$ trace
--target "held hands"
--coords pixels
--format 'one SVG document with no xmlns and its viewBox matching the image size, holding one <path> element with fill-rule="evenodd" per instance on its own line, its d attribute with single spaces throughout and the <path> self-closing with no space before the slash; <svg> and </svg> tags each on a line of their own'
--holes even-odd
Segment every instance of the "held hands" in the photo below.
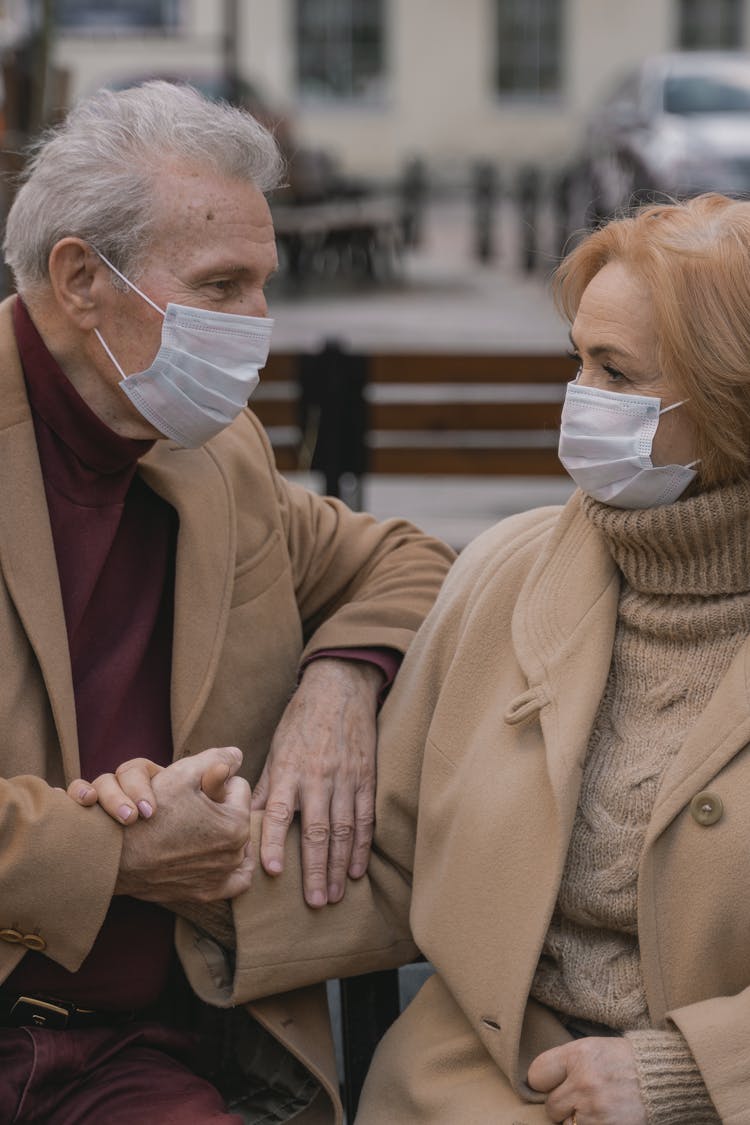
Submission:
<svg viewBox="0 0 750 1125">
<path fill-rule="evenodd" d="M 347 875 L 358 879 L 367 869 L 374 822 L 376 729 L 376 700 L 383 678 L 380 669 L 364 662 L 322 658 L 310 663 L 276 730 L 265 766 L 252 796 L 252 809 L 265 809 L 261 843 L 261 862 L 270 876 L 283 871 L 283 855 L 287 832 L 296 811 L 301 810 L 303 883 L 307 904 L 317 907 L 342 899 Z M 202 812 L 193 807 L 186 822 L 191 839 L 193 826 L 201 825 L 212 802 L 222 803 L 227 780 L 226 753 L 240 754 L 238 749 L 209 750 L 164 768 L 142 758 L 123 763 L 114 774 L 103 774 L 91 784 L 79 779 L 68 785 L 68 795 L 83 806 L 99 803 L 117 822 L 131 827 L 124 840 L 136 833 L 143 839 L 144 820 L 156 828 L 173 799 L 166 776 L 179 766 L 190 768 L 194 802 L 203 797 Z M 172 897 L 184 899 L 189 880 Z M 248 787 L 233 775 L 240 762 L 230 773 L 231 781 Z M 164 902 L 163 889 L 152 896 Z M 245 865 L 241 875 L 251 882 Z"/>
<path fill-rule="evenodd" d="M 175 901 L 202 903 L 233 898 L 249 888 L 255 864 L 250 851 L 250 789 L 246 781 L 236 776 L 242 761 L 241 751 L 234 747 L 212 748 L 163 768 L 139 758 L 120 766 L 116 775 L 104 774 L 90 786 L 79 780 L 70 785 L 67 793 L 81 804 L 93 804 L 97 799 L 112 817 L 131 826 L 124 834 L 119 873 L 114 893 L 166 904 Z"/>
<path fill-rule="evenodd" d="M 544 1052 L 533 1061 L 527 1073 L 530 1087 L 548 1095 L 544 1106 L 551 1122 L 565 1122 L 574 1115 L 578 1125 L 646 1125 L 647 1119 L 641 1095 L 632 1047 L 627 1039 L 618 1037 L 586 1037 Z"/>
</svg>

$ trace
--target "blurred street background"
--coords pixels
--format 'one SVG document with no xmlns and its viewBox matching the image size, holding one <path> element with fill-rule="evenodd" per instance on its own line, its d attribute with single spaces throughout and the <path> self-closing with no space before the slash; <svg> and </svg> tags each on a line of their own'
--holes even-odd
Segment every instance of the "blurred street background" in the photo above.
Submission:
<svg viewBox="0 0 750 1125">
<path fill-rule="evenodd" d="M 574 365 L 565 358 L 567 328 L 554 309 L 548 281 L 555 265 L 586 229 L 635 203 L 716 190 L 744 197 L 750 185 L 750 0 L 330 0 L 0 0 L 0 214 L 6 213 L 28 144 L 79 99 L 101 86 L 120 88 L 153 78 L 190 82 L 209 94 L 247 107 L 274 129 L 288 161 L 287 184 L 270 197 L 282 266 L 268 293 L 275 328 L 271 359 L 252 404 L 269 430 L 281 471 L 383 516 L 403 515 L 458 547 L 512 511 L 564 501 L 573 489 L 554 457 L 559 407 Z M 429 968 L 417 966 L 401 972 L 402 1003 Z M 0 294 L 12 291 L 12 281 L 0 268 Z M 364 1000 L 357 1010 L 364 1020 L 378 1005 Z"/>
<path fill-rule="evenodd" d="M 282 267 L 269 292 L 275 328 L 272 358 L 257 403 L 283 470 L 377 513 L 405 515 L 458 547 L 509 511 L 565 499 L 571 489 L 553 462 L 556 415 L 572 366 L 563 362 L 567 330 L 552 306 L 548 277 L 562 254 L 590 226 L 634 202 L 715 189 L 744 196 L 750 185 L 750 0 L 494 0 L 0 0 L 0 209 L 7 210 L 27 144 L 78 99 L 102 85 L 119 88 L 155 77 L 192 82 L 208 94 L 246 106 L 275 130 L 288 162 L 287 183 L 271 197 Z M 12 279 L 2 274 L 0 288 L 10 292 Z"/>
</svg>

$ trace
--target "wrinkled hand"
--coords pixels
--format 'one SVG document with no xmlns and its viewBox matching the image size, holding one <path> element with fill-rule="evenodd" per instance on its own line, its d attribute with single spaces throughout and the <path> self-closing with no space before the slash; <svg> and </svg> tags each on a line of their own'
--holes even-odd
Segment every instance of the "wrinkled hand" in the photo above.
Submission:
<svg viewBox="0 0 750 1125">
<path fill-rule="evenodd" d="M 575 1112 L 578 1125 L 646 1125 L 647 1118 L 641 1097 L 633 1050 L 627 1039 L 618 1037 L 586 1037 L 544 1052 L 533 1061 L 528 1071 L 528 1083 L 534 1089 L 547 1094 L 545 1109 L 551 1122 L 563 1122 Z"/>
<path fill-rule="evenodd" d="M 122 763 L 115 772 L 101 774 L 92 783 L 79 778 L 68 784 L 66 793 L 77 803 L 87 808 L 98 803 L 111 817 L 123 825 L 133 824 L 140 817 L 150 820 L 157 808 L 157 800 L 152 784 L 152 779 L 166 768 L 144 758 L 135 758 Z M 201 780 L 202 791 L 213 800 L 220 802 L 224 800 L 224 788 L 227 778 L 225 758 L 208 758 Z"/>
<path fill-rule="evenodd" d="M 254 867 L 250 846 L 250 789 L 247 783 L 236 775 L 242 761 L 241 752 L 235 747 L 212 748 L 174 763 L 150 776 L 155 808 L 159 806 L 159 815 L 148 819 L 138 819 L 124 832 L 119 874 L 114 893 L 167 904 L 176 901 L 203 903 L 233 898 L 249 888 Z"/>
<path fill-rule="evenodd" d="M 260 853 L 263 868 L 272 876 L 282 872 L 285 839 L 296 809 L 301 811 L 303 884 L 306 903 L 316 907 L 343 898 L 347 873 L 354 879 L 363 875 L 368 865 L 374 821 L 376 725 L 376 700 L 383 681 L 381 670 L 364 662 L 322 658 L 310 663 L 276 730 L 266 764 L 253 793 L 252 807 L 265 810 Z"/>
</svg>

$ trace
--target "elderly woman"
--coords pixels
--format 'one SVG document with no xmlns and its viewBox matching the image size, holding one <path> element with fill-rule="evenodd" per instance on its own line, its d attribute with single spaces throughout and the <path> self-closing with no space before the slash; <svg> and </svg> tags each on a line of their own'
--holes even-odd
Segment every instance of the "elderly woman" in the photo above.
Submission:
<svg viewBox="0 0 750 1125">
<path fill-rule="evenodd" d="M 580 488 L 565 507 L 529 512 L 502 522 L 463 552 L 407 658 L 382 717 L 376 851 L 367 878 L 351 886 L 343 902 L 318 914 L 294 903 L 297 889 L 291 870 L 273 885 L 262 875 L 250 893 L 258 897 L 253 964 L 236 967 L 245 987 L 260 991 L 397 961 L 409 947 L 406 914 L 412 875 L 411 932 L 436 971 L 388 1033 L 375 1056 L 357 1118 L 359 1125 L 531 1125 L 548 1121 L 590 1125 L 750 1122 L 750 897 L 746 892 L 750 829 L 750 205 L 709 194 L 684 204 L 650 207 L 594 232 L 565 259 L 555 278 L 559 302 L 570 319 L 578 376 L 567 388 L 559 455 Z"/>
</svg>

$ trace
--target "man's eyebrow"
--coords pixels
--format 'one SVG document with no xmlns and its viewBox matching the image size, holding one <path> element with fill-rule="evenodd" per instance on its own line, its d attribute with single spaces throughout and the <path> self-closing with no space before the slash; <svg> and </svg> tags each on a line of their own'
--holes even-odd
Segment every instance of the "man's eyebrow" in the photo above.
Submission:
<svg viewBox="0 0 750 1125">
<path fill-rule="evenodd" d="M 205 271 L 206 275 L 228 275 L 237 276 L 246 275 L 250 276 L 259 272 L 255 267 L 246 264 L 228 263 L 213 266 L 212 268 Z M 278 272 L 279 268 L 278 263 L 264 275 L 268 279 Z"/>
</svg>

